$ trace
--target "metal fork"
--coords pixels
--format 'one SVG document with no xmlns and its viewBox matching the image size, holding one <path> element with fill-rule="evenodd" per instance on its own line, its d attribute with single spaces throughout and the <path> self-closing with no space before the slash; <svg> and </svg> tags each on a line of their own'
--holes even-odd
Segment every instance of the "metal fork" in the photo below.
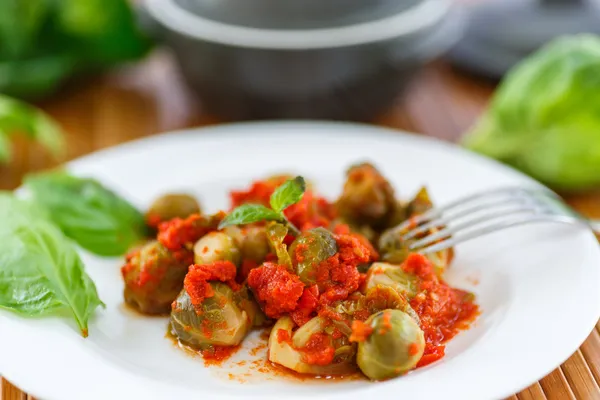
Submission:
<svg viewBox="0 0 600 400">
<path fill-rule="evenodd" d="M 443 250 L 463 242 L 505 229 L 527 224 L 548 222 L 583 225 L 596 232 L 600 232 L 600 222 L 587 219 L 565 204 L 557 194 L 545 188 L 523 187 L 505 187 L 469 195 L 454 201 L 442 207 L 432 209 L 408 220 L 393 229 L 394 235 L 398 235 L 401 241 L 409 243 L 409 250 L 427 254 Z M 427 234 L 433 228 L 440 229 L 432 233 Z"/>
</svg>

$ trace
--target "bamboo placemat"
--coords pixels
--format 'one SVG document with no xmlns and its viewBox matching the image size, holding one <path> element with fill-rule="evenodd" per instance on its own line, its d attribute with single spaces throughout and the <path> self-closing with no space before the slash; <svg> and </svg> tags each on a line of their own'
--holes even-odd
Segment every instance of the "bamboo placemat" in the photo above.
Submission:
<svg viewBox="0 0 600 400">
<path fill-rule="evenodd" d="M 164 54 L 157 53 L 144 63 L 64 90 L 53 99 L 40 105 L 59 121 L 67 131 L 67 138 L 69 145 L 68 158 L 72 159 L 98 149 L 118 144 L 122 142 L 168 130 L 219 122 L 204 113 L 201 105 L 190 96 L 170 58 Z M 456 72 L 444 64 L 436 64 L 425 69 L 408 90 L 405 100 L 400 100 L 388 113 L 377 120 L 376 124 L 417 132 L 455 142 L 482 111 L 493 89 L 494 85 Z M 600 399 L 600 325 L 597 325 L 581 348 L 560 367 L 544 378 L 510 399 L 531 400 Z M 13 162 L 7 167 L 0 167 L 0 189 L 12 189 L 18 186 L 25 173 L 45 168 L 55 164 L 37 147 L 18 141 Z M 567 199 L 573 206 L 589 216 L 600 217 L 600 192 Z M 32 398 L 3 379 L 0 400 L 32 400 Z M 69 384 L 66 380 L 55 384 Z"/>
</svg>

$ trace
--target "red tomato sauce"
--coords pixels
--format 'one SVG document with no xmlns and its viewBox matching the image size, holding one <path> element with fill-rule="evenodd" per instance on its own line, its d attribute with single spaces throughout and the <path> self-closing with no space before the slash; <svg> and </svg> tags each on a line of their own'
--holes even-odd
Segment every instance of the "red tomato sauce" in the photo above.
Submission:
<svg viewBox="0 0 600 400">
<path fill-rule="evenodd" d="M 207 298 L 214 296 L 214 292 L 208 281 L 217 281 L 226 282 L 234 290 L 239 289 L 239 285 L 234 281 L 237 270 L 235 265 L 229 261 L 217 261 L 211 264 L 201 265 L 194 264 L 190 266 L 187 274 L 184 280 L 184 288 L 188 294 L 192 303 L 195 307 L 199 307 L 203 302 Z"/>
<path fill-rule="evenodd" d="M 328 334 L 320 333 L 314 333 L 309 339 L 305 346 L 297 349 L 301 354 L 302 361 L 308 364 L 325 366 L 330 364 L 333 362 L 335 354 L 335 350 L 331 343 L 331 339 Z"/>
<path fill-rule="evenodd" d="M 425 366 L 442 358 L 445 353 L 445 343 L 461 331 L 467 329 L 472 321 L 479 315 L 479 308 L 474 302 L 471 294 L 462 290 L 453 288 L 437 277 L 432 264 L 425 256 L 417 254 L 411 254 L 402 266 L 405 271 L 416 274 L 421 280 L 418 294 L 411 300 L 410 304 L 421 319 L 421 327 L 424 331 L 426 343 L 424 354 L 417 367 Z"/>
<path fill-rule="evenodd" d="M 223 212 L 217 214 L 209 219 L 205 216 L 198 214 L 194 214 L 184 219 L 176 218 L 159 224 L 158 239 L 161 244 L 165 246 L 168 250 L 175 251 L 185 248 L 191 249 L 195 242 L 207 233 L 216 230 L 219 222 L 227 215 Z"/>
<path fill-rule="evenodd" d="M 239 345 L 237 346 L 213 346 L 208 349 L 200 351 L 203 357 L 205 365 L 219 365 L 228 359 L 233 355 L 239 350 L 241 346 Z"/>
<path fill-rule="evenodd" d="M 266 262 L 260 267 L 251 270 L 248 276 L 247 283 L 261 304 L 266 315 L 272 318 L 277 318 L 285 313 L 293 311 L 297 306 L 299 300 L 303 293 L 304 285 L 300 280 L 298 276 L 289 272 L 285 266 Z"/>
</svg>

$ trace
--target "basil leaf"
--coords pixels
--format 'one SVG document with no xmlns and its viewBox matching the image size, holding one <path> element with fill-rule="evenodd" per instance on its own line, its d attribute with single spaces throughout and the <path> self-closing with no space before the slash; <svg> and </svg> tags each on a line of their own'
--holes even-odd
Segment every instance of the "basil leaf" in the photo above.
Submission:
<svg viewBox="0 0 600 400">
<path fill-rule="evenodd" d="M 223 219 L 219 225 L 219 230 L 230 225 L 236 225 L 247 224 L 262 221 L 283 221 L 283 216 L 280 214 L 264 206 L 256 204 L 244 204 L 235 209 Z"/>
<path fill-rule="evenodd" d="M 94 283 L 86 273 L 83 264 L 74 247 L 58 228 L 45 218 L 44 213 L 23 201 L 15 198 L 10 194 L 3 192 L 0 196 L 0 279 L 0 307 L 21 315 L 31 317 L 55 314 L 67 310 L 72 313 L 83 336 L 87 336 L 89 318 L 96 308 L 104 305 L 98 296 Z"/>
<path fill-rule="evenodd" d="M 4 132 L 5 136 L 16 133 L 23 133 L 33 140 L 37 141 L 50 151 L 57 158 L 63 155 L 64 147 L 64 139 L 60 129 L 47 115 L 33 107 L 22 102 L 0 94 L 0 131 Z M 4 142 L 2 147 L 6 149 L 6 136 Z M 9 154 L 6 150 L 2 152 L 7 156 Z"/>
<path fill-rule="evenodd" d="M 303 177 L 297 176 L 296 178 L 288 180 L 277 188 L 275 190 L 271 196 L 270 200 L 270 204 L 273 210 L 279 213 L 291 205 L 300 201 L 306 189 L 306 185 Z"/>
<path fill-rule="evenodd" d="M 118 256 L 124 254 L 134 244 L 146 236 L 146 227 L 143 214 L 128 202 L 93 179 L 75 177 L 63 172 L 51 172 L 27 177 L 24 184 L 31 192 L 34 202 L 47 212 L 54 223 L 70 238 L 89 251 L 102 256 Z"/>
</svg>

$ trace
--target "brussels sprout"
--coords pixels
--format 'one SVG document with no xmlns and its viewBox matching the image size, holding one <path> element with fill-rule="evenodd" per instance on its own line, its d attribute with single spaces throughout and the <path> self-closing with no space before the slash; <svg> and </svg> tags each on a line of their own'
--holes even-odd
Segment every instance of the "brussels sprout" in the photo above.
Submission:
<svg viewBox="0 0 600 400">
<path fill-rule="evenodd" d="M 263 227 L 250 226 L 242 228 L 235 226 L 227 226 L 223 231 L 233 238 L 241 253 L 241 258 L 244 260 L 252 260 L 259 264 L 263 262 L 270 251 L 269 242 L 267 236 L 266 229 Z"/>
<path fill-rule="evenodd" d="M 409 248 L 410 244 L 418 238 L 405 241 L 401 238 L 405 232 L 396 228 L 391 228 L 384 232 L 379 239 L 378 244 L 380 254 L 383 261 L 394 264 L 402 264 L 411 252 Z M 425 256 L 433 263 L 436 274 L 440 278 L 450 264 L 453 258 L 454 252 L 453 247 L 433 253 L 429 253 Z M 429 235 L 438 232 L 439 228 L 432 228 L 424 235 Z"/>
<path fill-rule="evenodd" d="M 372 315 L 366 320 L 366 324 L 374 330 L 365 341 L 358 342 L 357 363 L 363 373 L 372 380 L 381 380 L 395 377 L 416 367 L 423 354 L 425 347 L 424 333 L 414 319 L 402 311 L 389 309 Z"/>
<path fill-rule="evenodd" d="M 377 229 L 386 226 L 386 222 L 394 212 L 396 202 L 393 188 L 374 166 L 368 163 L 364 163 L 350 168 L 347 173 L 347 180 L 344 186 L 342 194 L 336 203 L 340 214 L 344 219 L 360 225 L 365 224 Z"/>
<path fill-rule="evenodd" d="M 398 225 L 404 222 L 408 217 L 408 205 L 404 205 L 401 201 L 396 201 L 393 211 L 388 219 L 386 223 L 386 228 L 390 228 Z M 371 242 L 374 240 L 370 238 Z"/>
<path fill-rule="evenodd" d="M 284 244 L 284 240 L 288 233 L 288 228 L 284 225 L 277 223 L 273 222 L 267 225 L 266 231 L 270 249 L 277 255 L 278 259 L 278 264 L 286 266 L 291 272 L 293 267 L 291 259 L 289 253 L 288 253 L 286 244 Z"/>
<path fill-rule="evenodd" d="M 127 257 L 127 263 L 122 269 L 125 286 L 124 293 L 125 302 L 134 308 L 145 314 L 165 314 L 169 312 L 171 303 L 182 289 L 184 279 L 193 256 L 191 251 L 181 251 L 174 253 L 167 250 L 163 245 L 156 241 L 152 241 Z"/>
<path fill-rule="evenodd" d="M 181 291 L 172 307 L 170 322 L 172 333 L 183 343 L 197 349 L 205 349 L 210 346 L 234 346 L 240 343 L 255 322 L 259 321 L 260 317 L 258 306 L 251 298 L 249 293 L 245 287 L 235 292 L 226 284 L 219 282 L 210 282 L 214 295 L 205 299 L 199 308 L 194 307 L 188 294 L 185 289 Z"/>
<path fill-rule="evenodd" d="M 406 208 L 406 213 L 407 217 L 410 217 L 422 214 L 434 207 L 426 187 L 422 187 L 417 193 L 413 199 L 409 202 Z"/>
<path fill-rule="evenodd" d="M 294 241 L 291 245 L 289 251 L 294 269 L 301 281 L 307 285 L 311 285 L 316 283 L 317 273 L 316 269 L 321 262 L 335 255 L 338 250 L 336 241 L 331 232 L 323 228 L 316 228 L 309 231 L 302 232 Z"/>
<path fill-rule="evenodd" d="M 230 261 L 238 266 L 241 261 L 240 252 L 233 239 L 225 233 L 221 232 L 210 232 L 205 235 L 195 243 L 193 250 L 194 250 L 194 260 L 195 264 L 210 264 L 216 261 Z"/>
<path fill-rule="evenodd" d="M 332 344 L 335 349 L 335 353 L 332 363 L 328 365 L 323 365 L 309 364 L 303 361 L 302 350 L 297 350 L 305 345 L 313 334 L 324 332 L 324 322 L 320 317 L 316 317 L 301 327 L 294 333 L 292 332 L 295 325 L 292 319 L 288 316 L 284 316 L 279 319 L 272 329 L 268 344 L 268 356 L 270 361 L 281 365 L 299 373 L 319 375 L 341 375 L 354 372 L 356 368 L 354 364 L 354 360 L 356 352 L 356 346 L 348 341 L 346 336 L 336 339 L 332 339 Z M 280 331 L 284 331 L 292 341 L 280 341 Z M 300 344 L 297 348 L 296 344 Z"/>
<path fill-rule="evenodd" d="M 177 217 L 181 218 L 185 218 L 193 214 L 198 214 L 201 212 L 200 205 L 194 197 L 186 194 L 167 194 L 160 197 L 153 202 L 146 214 L 146 219 L 150 225 L 156 226 L 160 222 L 167 221 Z"/>
<path fill-rule="evenodd" d="M 414 275 L 406 272 L 399 266 L 381 262 L 377 262 L 372 265 L 367 274 L 367 277 L 365 283 L 365 289 L 368 290 L 377 286 L 386 286 L 391 288 L 409 300 L 413 298 L 417 293 L 419 286 L 419 279 Z"/>
<path fill-rule="evenodd" d="M 354 319 L 363 320 L 375 313 L 387 309 L 397 309 L 407 313 L 418 323 L 420 323 L 420 318 L 410 305 L 407 299 L 390 286 L 378 285 L 367 290 L 365 295 L 357 291 L 348 297 L 346 300 L 334 302 L 331 306 L 326 306 L 331 316 L 331 312 L 337 316 L 331 319 L 332 324 L 349 337 L 351 333 L 350 328 Z"/>
</svg>

